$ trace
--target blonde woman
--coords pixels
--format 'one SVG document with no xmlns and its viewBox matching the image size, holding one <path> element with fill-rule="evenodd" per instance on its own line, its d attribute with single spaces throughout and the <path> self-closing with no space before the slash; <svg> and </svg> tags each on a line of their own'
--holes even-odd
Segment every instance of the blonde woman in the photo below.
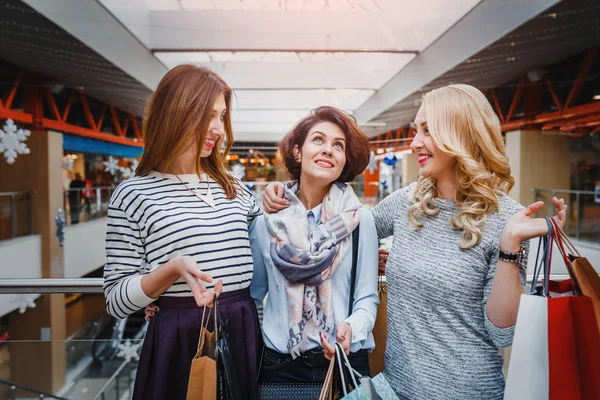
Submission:
<svg viewBox="0 0 600 400">
<path fill-rule="evenodd" d="M 505 390 L 499 349 L 511 345 L 520 296 L 524 287 L 529 239 L 547 233 L 545 220 L 529 218 L 544 205 L 540 201 L 525 208 L 506 195 L 514 184 L 501 134 L 500 123 L 485 96 L 476 88 L 466 85 L 451 85 L 427 93 L 414 122 L 416 135 L 410 147 L 418 155 L 420 174 L 418 181 L 390 195 L 372 210 L 379 238 L 393 236 L 393 245 L 387 261 L 386 276 L 388 284 L 388 332 L 384 373 L 401 399 L 501 399 Z M 263 200 L 268 211 L 280 207 L 281 202 L 271 187 Z M 566 211 L 565 201 L 554 198 L 553 202 L 557 209 L 556 222 L 564 226 Z"/>
</svg>

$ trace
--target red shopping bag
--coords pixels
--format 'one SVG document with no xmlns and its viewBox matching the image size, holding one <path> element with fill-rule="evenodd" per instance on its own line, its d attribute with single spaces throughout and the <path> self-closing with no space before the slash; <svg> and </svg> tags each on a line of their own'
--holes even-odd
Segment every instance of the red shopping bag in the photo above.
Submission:
<svg viewBox="0 0 600 400">
<path fill-rule="evenodd" d="M 548 337 L 549 363 L 549 398 L 553 400 L 600 399 L 600 332 L 597 327 L 594 306 L 590 297 L 583 296 L 565 297 L 548 299 Z"/>
<path fill-rule="evenodd" d="M 594 306 L 591 298 L 584 296 L 549 297 L 549 281 L 552 243 L 554 238 L 552 225 L 548 219 L 550 233 L 544 240 L 544 254 L 540 265 L 536 262 L 532 292 L 541 295 L 522 295 L 516 324 L 511 357 L 506 384 L 505 399 L 574 400 L 593 400 L 600 399 L 600 332 L 598 328 Z M 544 274 L 544 286 L 538 291 L 535 287 L 538 276 L 542 269 Z"/>
</svg>

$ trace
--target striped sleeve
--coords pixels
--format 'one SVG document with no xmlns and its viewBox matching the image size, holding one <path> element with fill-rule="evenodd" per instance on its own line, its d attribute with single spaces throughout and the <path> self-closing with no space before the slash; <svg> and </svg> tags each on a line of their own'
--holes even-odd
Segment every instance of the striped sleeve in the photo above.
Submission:
<svg viewBox="0 0 600 400">
<path fill-rule="evenodd" d="M 248 227 L 251 226 L 253 221 L 259 216 L 263 214 L 262 210 L 259 206 L 253 193 L 239 180 L 239 185 L 242 191 L 242 196 L 248 203 L 248 213 L 247 217 Z"/>
<path fill-rule="evenodd" d="M 141 239 L 139 226 L 126 215 L 120 208 L 115 205 L 116 202 L 112 199 L 109 205 L 106 241 L 106 263 L 104 267 L 104 284 L 103 288 L 105 295 L 108 313 L 116 318 L 122 319 L 143 308 L 155 300 L 147 296 L 142 290 L 141 281 L 146 264 L 143 244 Z"/>
</svg>

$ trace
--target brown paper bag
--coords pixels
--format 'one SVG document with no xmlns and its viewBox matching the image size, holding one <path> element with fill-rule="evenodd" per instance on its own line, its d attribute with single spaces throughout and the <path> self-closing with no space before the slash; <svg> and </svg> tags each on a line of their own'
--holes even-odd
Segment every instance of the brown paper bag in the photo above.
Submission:
<svg viewBox="0 0 600 400">
<path fill-rule="evenodd" d="M 384 357 L 386 345 L 388 322 L 387 315 L 387 283 L 381 278 L 379 282 L 379 298 L 380 302 L 378 308 L 373 333 L 375 344 L 375 348 L 369 355 L 369 362 L 371 377 L 374 377 L 378 374 L 383 371 L 384 365 Z"/>
<path fill-rule="evenodd" d="M 574 292 L 578 295 L 588 296 L 592 299 L 599 328 L 600 330 L 600 277 L 591 264 L 586 258 L 581 256 L 562 229 L 553 221 L 557 235 L 557 245 L 565 261 L 573 286 Z"/>
<path fill-rule="evenodd" d="M 210 309 L 208 317 L 205 324 L 204 319 L 205 306 L 203 313 L 202 324 L 200 331 L 198 348 L 197 352 L 192 361 L 189 378 L 186 400 L 215 400 L 217 393 L 217 371 L 215 357 L 215 347 L 216 339 L 215 334 L 208 331 L 207 327 L 212 309 Z"/>
</svg>

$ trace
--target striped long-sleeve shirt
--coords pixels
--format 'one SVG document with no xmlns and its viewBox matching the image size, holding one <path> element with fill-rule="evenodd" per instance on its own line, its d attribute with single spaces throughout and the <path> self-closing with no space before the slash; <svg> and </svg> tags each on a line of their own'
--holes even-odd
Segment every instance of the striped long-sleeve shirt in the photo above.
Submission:
<svg viewBox="0 0 600 400">
<path fill-rule="evenodd" d="M 211 274 L 215 281 L 222 278 L 225 291 L 232 291 L 248 287 L 252 278 L 253 266 L 247 228 L 254 218 L 261 213 L 252 194 L 241 183 L 236 197 L 231 200 L 227 199 L 224 191 L 217 182 L 203 174 L 199 177 L 194 174 L 178 176 L 191 189 L 205 195 L 209 184 L 216 206 L 215 210 L 195 195 L 174 175 L 153 172 L 124 182 L 115 191 L 109 203 L 106 243 L 106 253 L 107 261 L 104 268 L 104 289 L 108 312 L 115 317 L 123 318 L 144 307 L 155 300 L 147 296 L 141 288 L 141 277 L 178 256 L 190 256 L 196 260 L 200 269 Z M 162 295 L 171 296 L 192 296 L 191 292 L 185 280 L 181 278 Z M 213 285 L 207 284 L 206 288 L 211 289 Z"/>
</svg>

